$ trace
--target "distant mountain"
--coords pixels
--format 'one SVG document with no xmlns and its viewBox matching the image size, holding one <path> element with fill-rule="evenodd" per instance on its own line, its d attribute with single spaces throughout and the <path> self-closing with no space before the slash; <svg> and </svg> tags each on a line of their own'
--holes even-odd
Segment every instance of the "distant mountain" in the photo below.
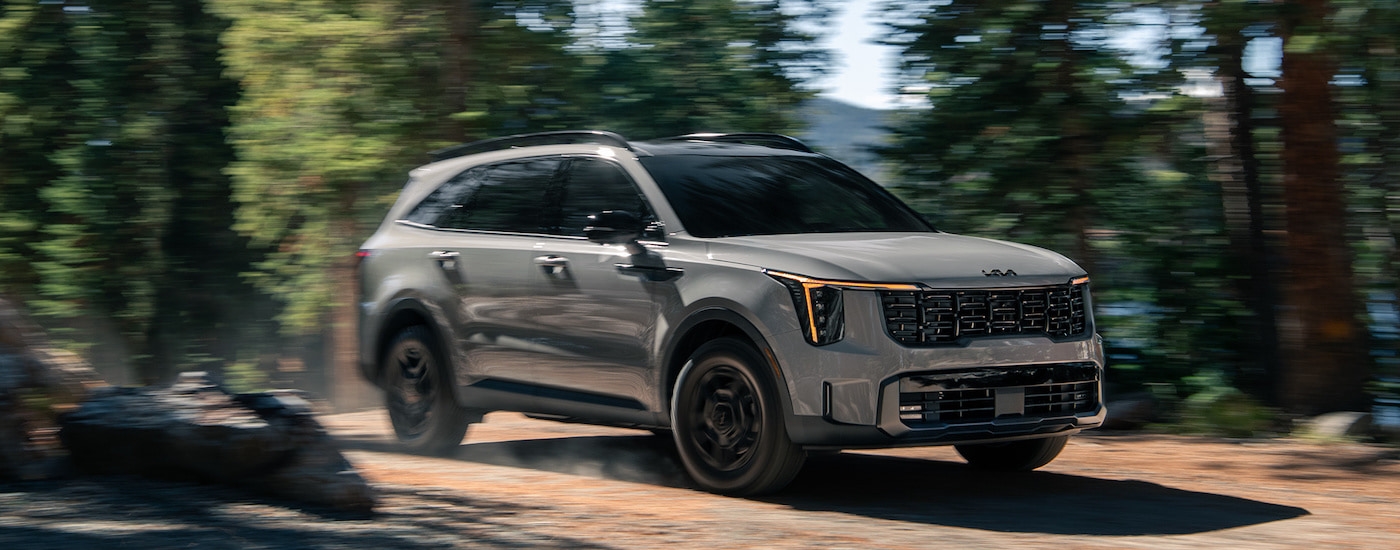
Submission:
<svg viewBox="0 0 1400 550">
<path fill-rule="evenodd" d="M 847 164 L 880 183 L 888 183 L 878 157 L 866 149 L 883 143 L 888 133 L 882 126 L 888 123 L 887 118 L 891 111 L 864 108 L 832 99 L 819 97 L 807 102 L 798 111 L 799 118 L 807 128 L 796 137 L 821 152 Z"/>
</svg>

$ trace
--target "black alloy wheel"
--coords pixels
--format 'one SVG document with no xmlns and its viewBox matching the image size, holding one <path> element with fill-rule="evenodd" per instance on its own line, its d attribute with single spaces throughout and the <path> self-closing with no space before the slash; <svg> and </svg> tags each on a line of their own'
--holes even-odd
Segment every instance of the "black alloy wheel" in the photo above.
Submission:
<svg viewBox="0 0 1400 550">
<path fill-rule="evenodd" d="M 691 476 L 702 489 L 723 494 L 755 495 L 773 492 L 787 485 L 800 469 L 805 459 L 804 451 L 787 437 L 775 384 L 762 366 L 766 364 L 749 343 L 730 338 L 722 338 L 703 344 L 691 357 L 678 380 L 672 404 L 673 432 L 682 460 Z"/>
<path fill-rule="evenodd" d="M 468 417 L 455 402 L 446 374 L 446 365 L 439 360 L 431 333 L 424 326 L 411 326 L 399 332 L 389 347 L 383 365 L 386 378 L 386 405 L 396 437 L 409 451 L 438 455 L 449 453 L 460 444 L 469 424 Z"/>
<path fill-rule="evenodd" d="M 693 402 L 689 430 L 691 442 L 709 467 L 721 472 L 730 472 L 740 469 L 752 459 L 754 448 L 759 439 L 763 414 L 751 382 L 735 368 L 727 365 L 720 365 L 704 373 L 697 383 L 700 399 Z"/>
</svg>

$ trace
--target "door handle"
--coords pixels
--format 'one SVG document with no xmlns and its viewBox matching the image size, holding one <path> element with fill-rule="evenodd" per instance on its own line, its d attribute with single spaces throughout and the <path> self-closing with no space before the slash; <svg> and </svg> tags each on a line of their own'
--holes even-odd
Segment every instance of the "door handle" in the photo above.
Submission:
<svg viewBox="0 0 1400 550">
<path fill-rule="evenodd" d="M 555 255 L 539 256 L 534 258 L 534 263 L 544 271 L 546 275 L 561 277 L 566 275 L 569 263 L 568 259 L 564 257 Z"/>
<path fill-rule="evenodd" d="M 457 251 L 439 250 L 429 253 L 429 257 L 433 259 L 444 272 L 451 283 L 456 284 L 460 284 L 464 281 L 458 267 L 458 260 L 461 254 Z"/>
</svg>

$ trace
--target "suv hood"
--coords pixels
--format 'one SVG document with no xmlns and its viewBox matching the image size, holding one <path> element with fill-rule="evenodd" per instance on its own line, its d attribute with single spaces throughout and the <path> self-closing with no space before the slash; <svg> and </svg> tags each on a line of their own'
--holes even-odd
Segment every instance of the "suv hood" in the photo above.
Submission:
<svg viewBox="0 0 1400 550">
<path fill-rule="evenodd" d="M 898 283 L 923 283 L 934 288 L 959 288 L 1019 286 L 1061 284 L 1086 273 L 1080 267 L 1062 255 L 1036 247 L 1004 241 L 942 233 L 827 233 L 706 239 L 710 259 L 826 279 Z M 992 274 L 993 269 L 1004 275 Z"/>
</svg>

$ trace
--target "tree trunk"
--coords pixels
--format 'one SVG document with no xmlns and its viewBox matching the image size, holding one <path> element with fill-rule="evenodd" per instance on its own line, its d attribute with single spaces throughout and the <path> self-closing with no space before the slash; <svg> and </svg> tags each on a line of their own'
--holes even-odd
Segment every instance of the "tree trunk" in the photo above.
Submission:
<svg viewBox="0 0 1400 550">
<path fill-rule="evenodd" d="M 1286 29 L 1280 109 L 1282 128 L 1288 266 L 1284 288 L 1286 309 L 1281 313 L 1280 326 L 1285 362 L 1279 382 L 1279 402 L 1289 412 L 1308 415 L 1338 410 L 1356 410 L 1367 406 L 1363 386 L 1370 372 L 1363 329 L 1358 320 L 1358 300 L 1355 294 L 1350 251 L 1346 234 L 1344 190 L 1341 180 L 1334 107 L 1328 86 L 1336 67 L 1321 41 L 1326 36 L 1323 27 L 1329 8 L 1327 0 L 1296 0 L 1297 13 Z"/>
<path fill-rule="evenodd" d="M 1263 195 L 1253 135 L 1253 91 L 1245 81 L 1246 74 L 1243 68 L 1244 38 L 1237 33 L 1217 37 L 1222 63 L 1219 71 L 1223 94 L 1212 109 L 1205 113 L 1207 133 L 1214 163 L 1210 177 L 1221 185 L 1224 218 L 1232 256 L 1247 277 L 1236 282 L 1235 291 L 1254 317 L 1246 329 L 1251 336 L 1245 348 L 1250 357 L 1236 379 L 1236 385 L 1257 395 L 1272 399 L 1278 393 L 1275 382 L 1278 369 L 1278 338 L 1275 310 L 1277 299 L 1271 257 L 1264 234 Z"/>
<path fill-rule="evenodd" d="M 453 0 L 446 4 L 447 41 L 444 45 L 443 72 L 444 94 L 455 115 L 469 110 L 468 94 L 472 83 L 472 60 L 478 27 L 481 23 L 481 16 L 478 12 L 479 0 Z M 472 136 L 468 125 L 458 118 L 446 117 L 446 140 L 470 141 L 481 136 Z"/>
</svg>

